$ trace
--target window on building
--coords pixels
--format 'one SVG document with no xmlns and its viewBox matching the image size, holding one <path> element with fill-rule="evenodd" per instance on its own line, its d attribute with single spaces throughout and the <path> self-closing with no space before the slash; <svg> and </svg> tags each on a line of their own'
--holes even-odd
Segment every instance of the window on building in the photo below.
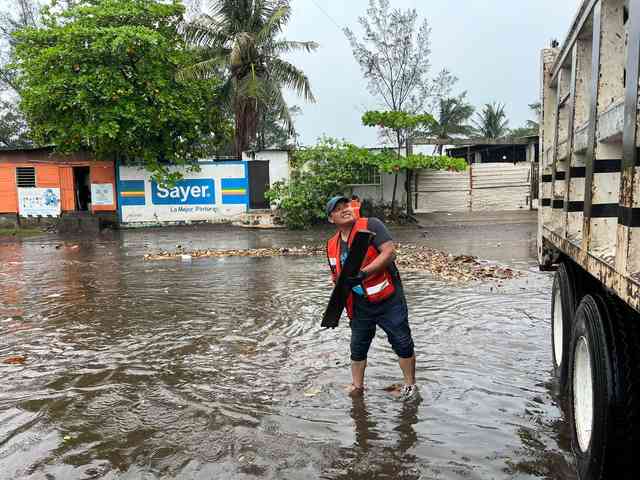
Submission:
<svg viewBox="0 0 640 480">
<path fill-rule="evenodd" d="M 372 166 L 364 166 L 358 175 L 357 179 L 354 183 L 354 185 L 381 185 L 381 180 L 380 171 L 376 168 Z"/>
<path fill-rule="evenodd" d="M 36 187 L 35 167 L 16 167 L 16 173 L 17 187 L 22 188 L 31 188 Z"/>
</svg>

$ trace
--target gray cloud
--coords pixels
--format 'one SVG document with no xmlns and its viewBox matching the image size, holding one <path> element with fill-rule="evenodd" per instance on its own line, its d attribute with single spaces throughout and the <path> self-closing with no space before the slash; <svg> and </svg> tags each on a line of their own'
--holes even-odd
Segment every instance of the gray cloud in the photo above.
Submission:
<svg viewBox="0 0 640 480">
<path fill-rule="evenodd" d="M 511 127 L 521 126 L 531 116 L 527 105 L 537 100 L 539 95 L 539 50 L 549 45 L 551 38 L 564 39 L 577 8 L 577 0 L 391 0 L 392 6 L 403 9 L 416 8 L 421 18 L 427 18 L 432 28 L 432 69 L 434 73 L 446 67 L 459 77 L 458 91 L 467 90 L 472 103 L 477 106 L 494 101 L 505 102 Z M 365 109 L 376 108 L 376 101 L 367 93 L 366 86 L 341 27 L 348 26 L 357 33 L 361 31 L 356 18 L 365 14 L 369 0 L 292 0 L 293 14 L 286 33 L 287 38 L 294 40 L 315 40 L 321 48 L 313 54 L 295 54 L 289 58 L 308 74 L 318 100 L 317 104 L 305 104 L 293 94 L 287 94 L 288 101 L 303 106 L 303 114 L 296 121 L 302 144 L 310 144 L 323 134 L 345 139 L 361 145 L 378 144 L 375 130 L 361 125 L 360 118 Z"/>
</svg>

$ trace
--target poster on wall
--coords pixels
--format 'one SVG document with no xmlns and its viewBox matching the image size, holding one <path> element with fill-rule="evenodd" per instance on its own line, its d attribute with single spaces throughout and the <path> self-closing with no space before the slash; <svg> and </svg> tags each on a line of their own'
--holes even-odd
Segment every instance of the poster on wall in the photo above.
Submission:
<svg viewBox="0 0 640 480">
<path fill-rule="evenodd" d="M 61 212 L 60 193 L 60 188 L 18 188 L 19 206 L 19 214 L 22 216 L 59 216 Z"/>
<path fill-rule="evenodd" d="M 113 186 L 111 183 L 99 184 L 91 184 L 91 202 L 93 206 L 112 206 L 114 203 L 114 199 Z"/>
</svg>

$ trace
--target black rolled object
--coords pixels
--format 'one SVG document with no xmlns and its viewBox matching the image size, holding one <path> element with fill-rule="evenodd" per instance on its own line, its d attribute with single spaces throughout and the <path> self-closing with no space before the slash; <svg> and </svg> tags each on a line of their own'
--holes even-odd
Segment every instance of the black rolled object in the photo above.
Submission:
<svg viewBox="0 0 640 480">
<path fill-rule="evenodd" d="M 339 324 L 339 320 L 346 305 L 347 298 L 350 292 L 350 288 L 346 279 L 355 276 L 359 271 L 365 258 L 369 246 L 375 234 L 372 232 L 361 230 L 356 233 L 350 248 L 349 253 L 342 268 L 322 319 L 321 328 L 336 328 Z"/>
</svg>

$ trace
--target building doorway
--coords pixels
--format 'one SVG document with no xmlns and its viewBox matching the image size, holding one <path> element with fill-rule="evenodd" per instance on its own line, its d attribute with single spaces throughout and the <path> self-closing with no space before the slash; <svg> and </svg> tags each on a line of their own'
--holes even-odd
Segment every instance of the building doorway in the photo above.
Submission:
<svg viewBox="0 0 640 480">
<path fill-rule="evenodd" d="M 91 204 L 90 172 L 90 167 L 73 167 L 75 200 L 76 204 L 76 210 L 81 211 L 88 211 Z"/>
<path fill-rule="evenodd" d="M 265 194 L 268 189 L 270 184 L 269 175 L 269 162 L 267 161 L 256 160 L 247 162 L 248 166 L 249 182 L 249 209 L 269 209 L 269 204 L 265 198 Z"/>
</svg>

